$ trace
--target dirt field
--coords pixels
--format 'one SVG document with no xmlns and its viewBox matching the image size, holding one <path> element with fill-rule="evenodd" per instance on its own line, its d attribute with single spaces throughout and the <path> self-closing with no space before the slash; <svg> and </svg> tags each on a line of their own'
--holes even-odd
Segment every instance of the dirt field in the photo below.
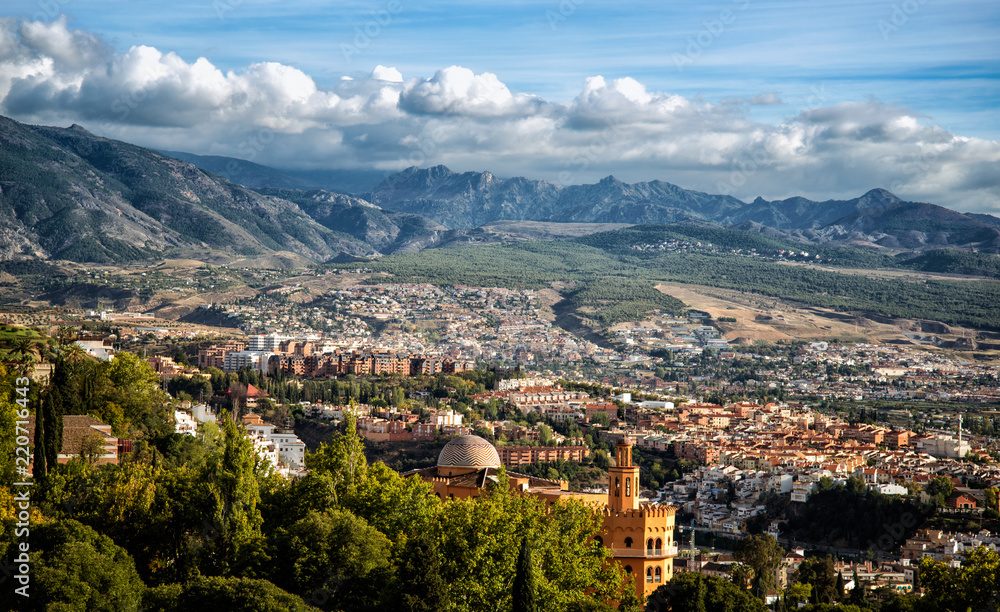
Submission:
<svg viewBox="0 0 1000 612">
<path fill-rule="evenodd" d="M 822 340 L 837 339 L 850 342 L 888 342 L 902 344 L 921 344 L 904 334 L 922 333 L 920 322 L 906 319 L 878 321 L 865 317 L 797 304 L 765 296 L 709 287 L 674 283 L 657 284 L 657 289 L 680 300 L 692 308 L 708 312 L 715 318 L 723 317 L 736 318 L 736 323 L 717 323 L 728 341 L 740 343 L 751 343 L 757 340 L 772 342 L 779 340 Z M 973 337 L 974 331 L 945 327 L 932 335 L 942 341 L 960 343 L 963 336 Z"/>
</svg>

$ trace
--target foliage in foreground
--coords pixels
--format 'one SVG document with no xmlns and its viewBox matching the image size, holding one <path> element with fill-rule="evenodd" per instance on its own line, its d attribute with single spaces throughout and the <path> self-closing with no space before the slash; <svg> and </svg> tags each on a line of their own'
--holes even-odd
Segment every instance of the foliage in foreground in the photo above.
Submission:
<svg viewBox="0 0 1000 612">
<path fill-rule="evenodd" d="M 98 466 L 86 457 L 51 466 L 33 487 L 32 588 L 30 602 L 0 597 L 0 609 L 131 610 L 374 610 L 378 609 L 480 611 L 513 608 L 512 585 L 522 542 L 530 549 L 536 596 L 550 610 L 591 609 L 601 601 L 625 599 L 631 587 L 619 568 L 606 564 L 607 550 L 591 544 L 601 519 L 581 503 L 556 504 L 547 510 L 539 500 L 510 493 L 505 475 L 476 499 L 442 503 L 420 478 L 405 478 L 381 463 L 368 464 L 353 424 L 307 459 L 311 474 L 294 482 L 279 478 L 260 462 L 238 425 L 224 415 L 218 425 L 203 425 L 198 437 L 182 439 L 151 427 L 132 455 L 120 457 L 120 464 Z M 137 397 L 121 426 L 131 428 L 164 410 L 148 391 L 143 366 L 124 361 L 136 369 L 109 373 L 112 392 L 120 384 L 134 384 Z M 13 473 L 5 462 L 0 487 L 0 554 L 9 560 L 16 551 Z M 14 375 L 0 369 L 0 425 L 12 430 Z M 58 377 L 41 395 L 71 397 L 67 387 L 85 382 L 72 375 Z"/>
</svg>

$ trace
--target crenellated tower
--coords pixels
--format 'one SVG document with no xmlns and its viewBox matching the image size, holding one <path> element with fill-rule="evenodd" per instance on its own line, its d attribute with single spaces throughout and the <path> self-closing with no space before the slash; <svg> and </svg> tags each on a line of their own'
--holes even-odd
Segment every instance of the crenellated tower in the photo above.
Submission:
<svg viewBox="0 0 1000 612">
<path fill-rule="evenodd" d="M 635 580 L 636 594 L 642 601 L 657 588 L 671 579 L 673 572 L 673 558 L 678 553 L 674 538 L 674 526 L 676 507 L 639 504 L 639 467 L 634 464 L 632 459 L 633 441 L 627 436 L 623 436 L 616 446 L 616 466 L 609 468 L 609 486 L 607 506 L 605 512 L 600 543 L 611 549 L 612 556 Z"/>
</svg>

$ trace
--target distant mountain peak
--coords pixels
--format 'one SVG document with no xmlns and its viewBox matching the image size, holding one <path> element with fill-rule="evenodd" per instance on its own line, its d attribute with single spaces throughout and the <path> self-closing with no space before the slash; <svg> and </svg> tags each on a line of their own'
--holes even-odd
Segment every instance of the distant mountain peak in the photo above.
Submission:
<svg viewBox="0 0 1000 612">
<path fill-rule="evenodd" d="M 859 199 L 859 204 L 873 206 L 882 206 L 888 204 L 895 204 L 901 202 L 900 198 L 887 190 L 880 188 L 875 188 L 862 195 Z"/>
<path fill-rule="evenodd" d="M 427 169 L 427 174 L 431 176 L 436 177 L 448 176 L 454 174 L 454 173 L 451 169 L 444 165 L 438 165 L 434 166 Z"/>
</svg>

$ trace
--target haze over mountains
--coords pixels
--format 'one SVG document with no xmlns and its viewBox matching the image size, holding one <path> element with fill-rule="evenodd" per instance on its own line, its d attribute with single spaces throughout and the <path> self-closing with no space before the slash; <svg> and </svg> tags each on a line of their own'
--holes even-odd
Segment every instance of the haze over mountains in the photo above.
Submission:
<svg viewBox="0 0 1000 612">
<path fill-rule="evenodd" d="M 683 221 L 709 223 L 812 243 L 850 244 L 901 252 L 955 247 L 1000 253 L 1000 219 L 989 215 L 962 214 L 933 204 L 902 201 L 885 190 L 875 189 L 855 199 L 817 202 L 801 198 L 773 201 L 758 198 L 749 204 L 732 197 L 692 191 L 659 180 L 628 184 L 609 176 L 595 184 L 563 186 L 521 177 L 501 179 L 488 172 L 454 172 L 443 166 L 408 169 L 389 176 L 368 190 L 358 190 L 377 180 L 379 173 L 335 171 L 302 175 L 226 158 L 173 153 L 191 163 L 130 144 L 98 137 L 78 127 L 62 128 L 31 126 L 0 117 L 0 209 L 9 221 L 0 231 L 0 256 L 113 262 L 214 251 L 245 257 L 288 251 L 317 262 L 345 256 L 362 257 L 470 242 L 490 242 L 587 233 L 584 224 L 662 224 Z"/>
</svg>

